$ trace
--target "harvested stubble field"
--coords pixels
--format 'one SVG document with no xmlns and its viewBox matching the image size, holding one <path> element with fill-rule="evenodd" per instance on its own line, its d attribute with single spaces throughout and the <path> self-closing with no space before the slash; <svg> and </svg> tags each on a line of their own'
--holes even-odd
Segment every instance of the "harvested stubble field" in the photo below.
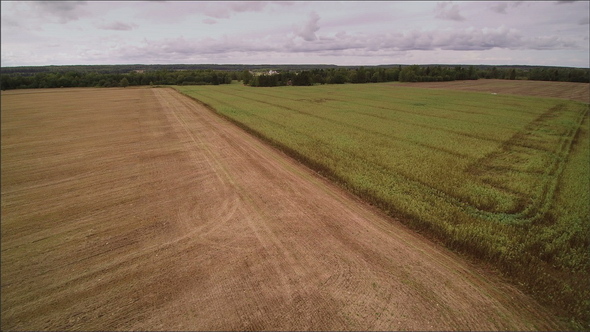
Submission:
<svg viewBox="0 0 590 332">
<path fill-rule="evenodd" d="M 2 92 L 1 189 L 2 220 L 1 330 L 236 330 L 405 330 L 553 330 L 565 328 L 552 314 L 512 286 L 419 235 L 351 195 L 197 103 L 170 89 L 63 89 Z"/>
<path fill-rule="evenodd" d="M 563 314 L 590 329 L 590 290 L 587 283 L 590 270 L 590 157 L 588 103 L 577 102 L 587 97 L 589 84 L 551 82 L 483 80 L 464 82 L 397 84 L 331 85 L 308 87 L 250 88 L 236 84 L 229 86 L 177 87 L 181 91 L 212 107 L 220 114 L 300 160 L 355 194 L 416 229 L 434 237 L 450 248 L 492 265 L 547 305 L 564 309 Z M 539 93 L 563 98 L 543 98 L 517 95 Z"/>
</svg>

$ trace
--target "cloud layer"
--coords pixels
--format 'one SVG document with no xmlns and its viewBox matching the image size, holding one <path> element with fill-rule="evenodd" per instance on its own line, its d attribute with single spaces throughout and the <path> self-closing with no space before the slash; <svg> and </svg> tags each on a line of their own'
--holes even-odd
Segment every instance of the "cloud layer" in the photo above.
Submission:
<svg viewBox="0 0 590 332">
<path fill-rule="evenodd" d="M 415 2 L 218 2 L 2 2 L 2 66 L 58 64 L 134 63 L 305 63 L 364 64 L 419 63 L 541 64 L 588 67 L 588 2 Z"/>
</svg>

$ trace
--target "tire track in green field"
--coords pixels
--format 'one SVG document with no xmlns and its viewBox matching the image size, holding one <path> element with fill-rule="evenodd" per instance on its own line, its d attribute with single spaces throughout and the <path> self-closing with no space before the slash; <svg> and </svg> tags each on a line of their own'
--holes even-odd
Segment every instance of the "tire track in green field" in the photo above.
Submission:
<svg viewBox="0 0 590 332">
<path fill-rule="evenodd" d="M 350 111 L 353 113 L 375 118 L 392 123 L 401 123 L 422 128 L 449 133 L 473 139 L 497 143 L 502 143 L 505 141 L 491 137 L 479 136 L 461 131 L 457 131 L 440 127 L 430 126 L 425 124 L 421 124 L 405 120 L 395 119 L 366 112 L 356 111 Z M 488 122 L 474 121 L 459 119 L 451 119 L 447 117 L 413 112 L 390 107 L 379 106 L 361 103 L 356 103 L 349 100 L 337 99 L 329 98 L 333 101 L 344 102 L 350 104 L 355 104 L 361 106 L 370 106 L 371 108 L 382 109 L 388 111 L 397 112 L 420 116 L 426 118 L 438 118 L 458 122 L 463 122 L 469 124 L 469 125 L 476 124 L 489 127 L 496 127 L 498 124 L 489 124 Z M 275 95 L 256 92 L 255 94 L 281 99 L 287 99 L 296 102 L 306 101 L 304 100 L 295 99 L 289 98 L 281 98 Z M 457 112 L 461 112 L 446 108 L 431 106 L 429 106 L 429 109 L 439 109 L 444 111 Z M 340 110 L 337 106 L 323 104 L 322 107 L 336 110 Z M 497 115 L 477 112 L 465 112 L 463 113 L 474 114 L 480 114 L 495 117 Z M 259 98 L 254 100 L 262 102 Z M 243 96 L 232 94 L 235 96 L 241 97 Z M 358 98 L 365 100 L 371 100 L 364 98 Z"/>
<path fill-rule="evenodd" d="M 528 205 L 521 204 L 518 210 L 509 214 L 503 213 L 502 217 L 507 217 L 518 223 L 533 222 L 541 220 L 549 210 L 560 178 L 573 145 L 574 139 L 580 130 L 584 119 L 588 114 L 587 108 L 577 113 L 574 124 L 568 128 L 566 134 L 562 136 L 557 144 L 557 149 L 553 151 L 548 151 L 536 146 L 531 142 L 529 133 L 547 131 L 548 121 L 559 116 L 568 110 L 566 104 L 558 104 L 534 120 L 523 130 L 516 133 L 502 145 L 501 150 L 493 153 L 475 162 L 467 169 L 468 173 L 479 173 L 480 176 L 490 174 L 497 176 L 503 172 L 511 172 L 515 171 L 522 172 L 521 170 L 515 170 L 513 165 L 509 165 L 502 168 L 493 163 L 497 161 L 509 160 L 510 155 L 520 153 L 514 148 L 525 147 L 539 151 L 546 152 L 551 162 L 538 177 L 544 180 L 535 194 L 530 196 Z M 482 178 L 483 182 L 503 190 L 502 184 Z M 488 214 L 483 214 L 483 217 L 489 218 Z"/>
<path fill-rule="evenodd" d="M 301 110 L 282 105 L 272 103 L 253 98 L 227 93 L 227 94 L 235 97 L 239 97 L 282 109 L 301 114 L 340 125 L 341 126 L 351 128 L 362 131 L 363 133 L 388 139 L 394 139 L 423 147 L 425 148 L 442 152 L 458 157 L 465 158 L 469 158 L 469 156 L 452 150 L 439 147 L 419 142 L 409 139 L 374 131 L 369 131 L 364 127 L 347 123 L 343 121 L 337 120 Z"/>
<path fill-rule="evenodd" d="M 375 100 L 371 98 L 355 96 L 355 100 L 360 100 L 367 101 L 370 103 L 360 102 L 355 102 L 348 99 L 339 99 L 331 97 L 328 99 L 332 101 L 344 102 L 350 104 L 354 104 L 362 106 L 369 106 L 375 108 L 421 116 L 439 118 L 449 120 L 450 118 L 443 116 L 438 116 L 430 114 L 425 114 L 422 112 L 414 112 L 401 109 L 381 106 L 374 104 Z M 460 113 L 472 115 L 483 115 L 492 117 L 496 117 L 497 115 L 484 112 L 469 111 L 465 111 L 454 109 L 429 105 L 428 109 L 436 109 L 448 112 Z M 278 96 L 271 94 L 267 94 L 260 92 L 256 92 L 252 94 L 262 95 L 279 99 L 284 99 L 297 102 L 306 101 L 312 101 L 308 99 L 296 99 Z M 462 105 L 472 107 L 470 108 L 487 109 L 497 111 L 497 106 L 473 105 L 454 102 L 453 105 Z M 483 122 L 458 119 L 452 119 L 453 121 L 457 121 L 470 123 L 477 123 L 486 126 L 495 126 L 495 124 L 489 124 L 489 122 Z M 403 101 L 415 103 L 416 99 L 409 99 L 398 96 L 395 96 L 395 101 Z M 519 114 L 537 115 L 537 112 L 519 110 Z M 289 92 L 290 95 L 297 95 L 303 97 L 309 97 L 307 95 Z M 332 106 L 324 105 L 330 107 Z"/>
<path fill-rule="evenodd" d="M 531 204 L 519 211 L 508 214 L 502 213 L 503 218 L 509 215 L 523 222 L 529 221 L 531 222 L 542 218 L 548 211 L 556 189 L 560 175 L 563 170 L 567 156 L 572 147 L 572 143 L 587 112 L 581 112 L 578 117 L 575 127 L 571 127 L 569 131 L 562 140 L 556 152 L 557 153 L 551 166 L 546 169 L 540 176 L 547 179 L 541 188 L 539 195 L 540 199 L 533 199 Z M 527 126 L 525 129 L 514 134 L 513 138 L 507 142 L 503 141 L 503 147 L 508 144 L 512 150 L 516 147 L 528 148 L 542 151 L 544 150 L 525 140 L 515 138 L 520 138 L 525 137 L 524 132 L 542 130 L 542 124 L 538 124 L 539 120 L 535 119 L 532 125 Z M 553 113 L 554 109 L 552 109 L 544 113 L 538 119 L 542 119 Z M 374 116 L 383 120 L 394 121 L 385 117 L 380 117 L 372 114 L 364 113 L 369 116 Z M 463 133 L 447 130 L 449 132 L 461 135 Z M 391 108 L 372 106 L 378 108 L 397 110 Z M 431 108 L 447 110 L 444 108 L 432 106 Z M 483 138 L 485 140 L 501 142 L 498 140 Z M 564 108 L 565 104 L 560 104 L 559 108 Z M 524 112 L 522 113 L 535 114 L 532 112 Z M 492 212 L 494 216 L 500 213 Z M 439 130 L 445 130 L 441 128 L 435 128 Z M 482 215 L 478 210 L 477 214 Z M 469 137 L 474 135 L 464 135 Z M 483 137 L 473 137 L 481 139 Z M 428 125 L 422 126 L 428 128 Z"/>
<path fill-rule="evenodd" d="M 434 196 L 465 211 L 470 215 L 489 221 L 495 221 L 500 220 L 504 223 L 514 223 L 518 224 L 532 222 L 544 216 L 547 212 L 560 175 L 564 167 L 564 162 L 571 148 L 573 139 L 587 111 L 581 112 L 578 117 L 577 126 L 569 131 L 568 135 L 562 140 L 558 152 L 558 157 L 552 165 L 542 176 L 547 179 L 537 195 L 538 199 L 532 199 L 530 204 L 510 213 L 493 211 L 475 207 L 469 198 L 458 197 L 452 193 L 444 191 L 401 171 L 391 169 L 389 165 L 373 160 L 369 160 L 355 152 L 332 146 L 324 140 L 315 135 L 309 135 L 301 131 L 292 128 L 276 121 L 270 120 L 251 112 L 240 110 L 250 116 L 296 135 L 310 138 L 318 143 L 338 152 L 344 155 L 348 155 L 357 160 L 374 165 L 377 172 L 387 174 L 396 178 L 394 182 L 407 184 L 411 183 L 411 187 Z M 333 123 L 343 127 L 352 128 L 374 136 L 389 139 L 398 139 L 428 149 L 444 152 L 462 158 L 469 158 L 469 156 L 410 140 L 378 132 L 372 132 L 362 127 L 300 110 L 287 106 L 224 91 L 223 93 L 233 97 L 248 100 L 308 116 Z M 299 152 L 291 148 L 248 125 L 241 123 L 262 138 L 270 139 L 272 143 L 297 155 L 303 157 Z M 512 139 L 503 146 L 508 146 L 512 149 L 519 147 L 530 148 L 530 144 L 516 139 Z M 235 106 L 212 96 L 206 97 L 220 104 L 235 108 Z M 534 126 L 529 125 L 522 131 L 517 132 L 513 137 L 521 137 L 525 131 L 535 130 Z M 347 180 L 336 174 L 331 174 L 340 182 L 347 185 Z M 278 98 L 272 95 L 255 93 L 269 97 Z M 366 195 L 375 196 L 367 192 L 359 188 Z M 483 139 L 497 142 L 499 140 L 489 139 Z M 408 111 L 404 113 L 416 114 Z M 327 168 L 323 164 L 320 168 Z M 389 110 L 396 110 L 389 108 L 383 108 Z M 372 115 L 362 114 L 366 116 Z"/>
<path fill-rule="evenodd" d="M 452 105 L 462 106 L 466 106 L 471 108 L 486 109 L 494 112 L 498 110 L 498 103 L 490 103 L 482 104 L 479 100 L 472 102 L 464 101 L 463 96 L 484 96 L 488 97 L 490 94 L 486 92 L 476 91 L 469 91 L 447 90 L 445 92 L 435 96 L 439 97 L 450 92 L 456 95 Z M 444 110 L 458 112 L 469 114 L 474 114 L 489 115 L 489 113 L 485 112 L 484 113 L 471 111 L 451 110 L 443 108 L 438 108 Z M 502 97 L 511 99 L 518 98 L 523 98 L 523 96 L 509 95 L 503 95 L 494 97 L 494 99 Z M 519 114 L 527 114 L 533 116 L 539 114 L 536 112 L 519 109 Z M 401 100 L 410 102 L 414 102 L 416 99 L 406 98 L 402 96 L 396 96 L 396 100 Z M 415 87 L 397 87 L 400 88 L 404 88 L 414 90 L 422 90 L 425 88 Z M 381 89 L 381 91 L 391 91 L 390 88 Z M 364 100 L 373 101 L 369 98 L 361 98 Z M 505 105 L 507 103 L 501 103 Z"/>
<path fill-rule="evenodd" d="M 351 111 L 351 113 L 359 114 L 365 116 L 379 118 L 379 119 L 394 123 L 402 123 L 433 130 L 441 131 L 477 139 L 498 142 L 503 142 L 496 139 L 472 135 L 463 132 L 431 126 L 416 123 L 405 120 L 395 119 L 366 112 L 355 111 Z M 429 115 L 403 110 L 396 108 L 386 107 L 360 103 L 356 103 L 349 100 L 337 99 L 330 98 L 331 101 L 335 101 L 362 106 L 369 106 L 372 108 L 415 115 L 427 118 L 439 118 L 449 120 L 470 123 L 480 123 L 461 119 L 450 119 L 443 116 Z M 323 104 L 322 107 L 329 108 L 335 110 L 339 110 L 338 106 Z M 307 101 L 311 101 L 308 99 L 288 99 L 296 102 Z M 258 93 L 257 94 L 281 99 L 280 97 L 268 94 Z M 454 111 L 447 109 L 442 109 L 446 111 Z M 370 100 L 370 99 L 359 98 L 359 99 Z M 481 124 L 488 125 L 483 123 Z"/>
<path fill-rule="evenodd" d="M 563 169 L 567 155 L 571 149 L 571 144 L 575 135 L 578 131 L 585 114 L 584 111 L 578 118 L 576 129 L 570 129 L 569 133 L 564 137 L 557 151 L 557 155 L 550 167 L 548 167 L 541 177 L 546 179 L 541 187 L 540 192 L 535 198 L 530 199 L 531 203 L 525 206 L 521 206 L 518 210 L 508 212 L 498 212 L 487 210 L 479 209 L 472 206 L 471 213 L 479 216 L 483 216 L 487 219 L 494 218 L 501 216 L 501 220 L 511 219 L 511 221 L 518 223 L 535 221 L 543 217 L 548 211 L 555 190 L 557 186 L 558 179 Z M 523 130 L 515 133 L 509 141 L 504 143 L 503 147 L 509 145 L 513 153 L 514 147 L 531 148 L 537 150 L 542 150 L 537 147 L 531 146 L 530 142 L 522 139 L 515 139 L 524 137 L 524 132 L 541 130 L 543 125 L 536 118 L 532 123 Z M 246 99 L 256 101 L 273 106 L 294 111 L 298 110 L 285 106 L 259 100 L 260 99 L 244 97 Z M 404 176 L 407 180 L 420 182 L 427 187 L 438 190 L 440 189 L 432 187 L 427 184 L 407 176 Z M 538 119 L 542 119 L 555 111 L 556 108 L 552 108 L 547 112 L 543 113 Z M 333 120 L 335 122 L 349 126 L 361 130 L 365 130 L 363 128 Z M 382 107 L 373 105 L 371 107 L 395 111 L 399 109 Z M 300 113 L 304 113 L 322 119 L 326 118 L 305 112 L 299 111 Z M 279 98 L 269 94 L 257 93 L 256 94 L 275 98 Z M 465 202 L 458 198 L 460 202 L 472 204 L 470 202 Z M 360 113 L 369 116 L 376 116 L 371 114 Z M 565 104 L 560 104 L 560 108 L 564 108 Z M 285 98 L 294 101 L 298 101 L 297 99 L 293 99 Z M 409 141 L 415 144 L 420 145 L 420 143 Z M 453 194 L 445 193 L 456 198 Z M 498 140 L 489 139 L 492 141 L 499 142 Z M 405 111 L 407 113 L 416 114 L 416 113 Z M 454 131 L 450 131 L 456 134 L 461 134 Z M 339 99 L 329 98 L 333 101 Z M 364 104 L 356 103 L 356 104 L 365 106 Z M 434 108 L 447 110 L 439 107 Z M 237 94 L 232 96 L 240 97 Z M 507 191 L 505 187 L 501 189 Z M 427 144 L 425 147 L 430 148 Z"/>
<path fill-rule="evenodd" d="M 357 105 L 363 107 L 369 106 L 373 108 L 382 109 L 389 111 L 393 111 L 412 115 L 417 116 L 421 116 L 427 118 L 437 118 L 447 120 L 451 119 L 445 116 L 429 114 L 425 114 L 422 112 L 417 112 L 396 108 L 387 107 L 368 104 L 359 102 L 355 102 L 347 99 L 339 99 L 329 98 L 333 101 L 341 102 L 346 103 L 352 105 Z M 306 100 L 285 98 L 273 95 L 257 92 L 253 94 L 266 96 L 271 97 L 278 99 L 285 99 L 297 102 L 305 101 Z M 459 111 L 451 109 L 439 108 L 448 112 L 456 112 L 472 114 L 481 114 L 472 112 Z M 476 122 L 471 121 L 462 119 L 452 119 L 453 121 L 464 122 L 471 124 Z M 358 97 L 358 95 L 355 99 L 365 100 L 370 101 L 374 101 L 369 98 Z M 339 109 L 334 106 L 324 105 L 324 107 L 328 107 L 334 109 Z M 487 126 L 494 126 L 484 123 L 480 123 Z M 480 113 L 483 115 L 488 115 L 490 114 Z M 255 100 L 260 101 L 260 99 L 252 99 Z M 354 113 L 358 113 L 359 112 L 351 111 Z"/>
</svg>

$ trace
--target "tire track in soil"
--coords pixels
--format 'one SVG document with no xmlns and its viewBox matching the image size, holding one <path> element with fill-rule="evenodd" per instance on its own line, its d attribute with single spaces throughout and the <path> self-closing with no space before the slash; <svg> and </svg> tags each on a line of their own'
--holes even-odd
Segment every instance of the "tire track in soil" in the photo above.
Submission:
<svg viewBox="0 0 590 332">
<path fill-rule="evenodd" d="M 204 154 L 210 168 L 217 170 L 216 174 L 217 183 L 208 184 L 209 187 L 217 188 L 223 188 L 220 197 L 226 199 L 220 204 L 225 205 L 228 194 L 239 195 L 240 199 L 234 202 L 234 210 L 228 215 L 224 209 L 219 210 L 218 215 L 208 218 L 217 225 L 209 229 L 209 233 L 220 227 L 223 222 L 219 221 L 220 217 L 223 221 L 228 221 L 238 209 L 247 211 L 240 211 L 243 217 L 265 251 L 272 252 L 273 256 L 282 255 L 280 260 L 271 260 L 276 273 L 280 276 L 283 292 L 290 296 L 292 292 L 288 281 L 285 276 L 294 273 L 297 262 L 290 256 L 288 251 L 276 237 L 271 229 L 267 227 L 263 221 L 269 218 L 264 212 L 252 199 L 249 193 L 236 183 L 236 180 L 221 161 L 233 157 L 223 153 L 223 149 L 214 151 L 204 143 L 201 137 L 204 127 L 217 128 L 210 120 L 203 117 L 195 119 L 196 112 L 186 113 L 194 107 L 194 103 L 183 99 L 174 99 L 162 97 L 162 93 L 169 92 L 165 90 L 156 91 L 160 100 L 173 108 L 166 114 L 172 114 L 185 131 L 191 142 L 202 149 L 200 156 Z M 192 133 L 185 119 L 197 120 L 203 127 L 199 127 L 196 134 Z M 208 133 L 208 137 L 218 136 L 223 137 L 229 137 L 225 131 L 218 133 Z M 286 261 L 288 264 L 279 264 L 280 261 Z M 206 235 L 199 231 L 200 236 Z M 285 271 L 285 267 L 291 270 Z M 235 204 L 240 204 L 237 208 Z"/>
</svg>

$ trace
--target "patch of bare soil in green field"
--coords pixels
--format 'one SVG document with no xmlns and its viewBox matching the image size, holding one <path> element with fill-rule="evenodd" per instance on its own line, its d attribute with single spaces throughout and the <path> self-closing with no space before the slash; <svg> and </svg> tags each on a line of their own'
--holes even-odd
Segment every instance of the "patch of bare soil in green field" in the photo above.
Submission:
<svg viewBox="0 0 590 332">
<path fill-rule="evenodd" d="M 456 81 L 446 82 L 430 82 L 408 83 L 396 84 L 396 86 L 407 86 L 424 88 L 457 90 L 503 94 L 560 98 L 590 103 L 590 84 L 586 83 L 560 82 L 517 80 L 481 79 L 479 80 Z"/>
<path fill-rule="evenodd" d="M 1 207 L 1 330 L 464 330 L 557 330 L 565 328 L 552 314 L 512 286 L 415 233 L 223 119 L 201 105 L 170 89 L 65 89 L 3 92 L 1 115 Z"/>
</svg>

